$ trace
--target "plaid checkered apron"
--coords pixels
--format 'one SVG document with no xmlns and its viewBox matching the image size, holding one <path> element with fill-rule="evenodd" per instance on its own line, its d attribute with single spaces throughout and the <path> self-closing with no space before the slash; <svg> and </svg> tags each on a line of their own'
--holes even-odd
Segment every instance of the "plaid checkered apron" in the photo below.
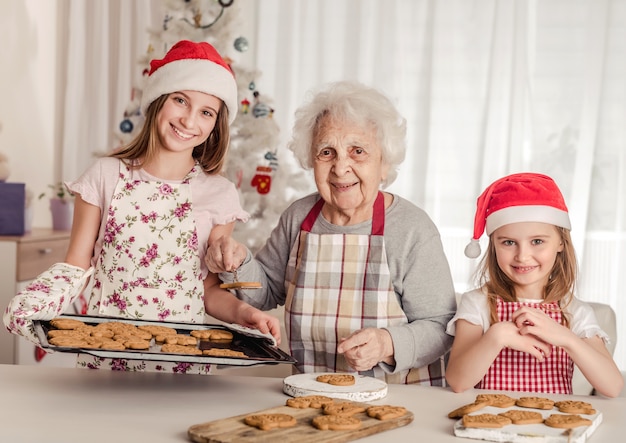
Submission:
<svg viewBox="0 0 626 443">
<path fill-rule="evenodd" d="M 486 374 L 477 387 L 484 389 L 570 394 L 572 393 L 572 380 L 574 365 L 566 351 L 559 347 L 553 346 L 551 354 L 541 362 L 537 361 L 533 355 L 508 348 L 503 349 L 490 367 Z M 522 306 L 528 306 L 542 310 L 556 321 L 560 323 L 562 319 L 562 313 L 557 302 L 547 303 L 505 302 L 497 300 L 497 313 L 500 321 L 510 321 L 513 313 Z"/>
<path fill-rule="evenodd" d="M 406 324 L 408 320 L 393 289 L 386 254 L 383 234 L 385 217 L 384 196 L 380 192 L 375 202 L 371 235 L 339 234 L 314 234 L 310 232 L 322 209 L 324 202 L 321 198 L 313 207 L 302 224 L 299 240 L 291 251 L 286 275 L 287 295 L 285 307 L 285 322 L 291 353 L 297 360 L 297 369 L 302 372 L 354 372 L 342 355 L 336 352 L 339 340 L 362 328 L 383 328 L 387 326 Z M 439 360 L 429 366 L 396 374 L 386 374 L 379 366 L 363 374 L 383 379 L 390 383 L 400 383 L 443 384 L 443 360 Z"/>
</svg>

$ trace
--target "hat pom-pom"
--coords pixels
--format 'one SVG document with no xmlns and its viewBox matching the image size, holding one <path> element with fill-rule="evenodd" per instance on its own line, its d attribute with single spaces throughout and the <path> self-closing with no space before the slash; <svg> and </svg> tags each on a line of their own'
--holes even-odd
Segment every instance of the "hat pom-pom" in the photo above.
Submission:
<svg viewBox="0 0 626 443">
<path fill-rule="evenodd" d="M 466 257 L 471 258 L 476 258 L 480 256 L 481 250 L 480 245 L 478 240 L 474 239 L 472 239 L 470 243 L 466 246 L 464 252 Z"/>
</svg>

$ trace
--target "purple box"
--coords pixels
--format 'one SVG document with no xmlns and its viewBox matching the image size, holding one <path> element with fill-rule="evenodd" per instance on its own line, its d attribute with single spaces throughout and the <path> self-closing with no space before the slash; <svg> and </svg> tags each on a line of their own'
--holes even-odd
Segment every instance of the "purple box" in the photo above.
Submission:
<svg viewBox="0 0 626 443">
<path fill-rule="evenodd" d="M 25 230 L 25 183 L 12 183 L 0 182 L 0 235 L 23 235 Z"/>
</svg>

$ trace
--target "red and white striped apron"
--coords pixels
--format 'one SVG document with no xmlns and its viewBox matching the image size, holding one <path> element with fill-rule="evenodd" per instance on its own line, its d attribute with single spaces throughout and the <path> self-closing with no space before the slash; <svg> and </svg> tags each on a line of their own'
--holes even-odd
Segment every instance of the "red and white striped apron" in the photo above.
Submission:
<svg viewBox="0 0 626 443">
<path fill-rule="evenodd" d="M 565 350 L 560 347 L 552 346 L 551 354 L 541 362 L 537 361 L 535 357 L 528 353 L 506 348 L 500 352 L 477 387 L 485 389 L 570 394 L 572 393 L 572 381 L 574 366 L 573 362 Z M 562 313 L 557 302 L 548 303 L 504 302 L 498 299 L 497 304 L 497 312 L 499 321 L 511 321 L 512 314 L 522 306 L 528 306 L 542 310 L 560 324 L 562 320 Z"/>
</svg>

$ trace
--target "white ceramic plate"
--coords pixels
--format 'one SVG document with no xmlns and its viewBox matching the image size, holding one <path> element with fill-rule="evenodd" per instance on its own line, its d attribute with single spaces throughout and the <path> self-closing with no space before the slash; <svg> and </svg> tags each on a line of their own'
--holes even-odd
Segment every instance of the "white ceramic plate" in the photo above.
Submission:
<svg viewBox="0 0 626 443">
<path fill-rule="evenodd" d="M 371 377 L 354 374 L 355 378 L 355 384 L 350 386 L 338 386 L 316 381 L 317 377 L 327 373 L 306 373 L 289 376 L 284 379 L 283 386 L 283 392 L 293 397 L 312 395 L 322 395 L 334 398 L 363 402 L 372 401 L 384 398 L 387 394 L 388 388 L 385 381 Z"/>
</svg>

